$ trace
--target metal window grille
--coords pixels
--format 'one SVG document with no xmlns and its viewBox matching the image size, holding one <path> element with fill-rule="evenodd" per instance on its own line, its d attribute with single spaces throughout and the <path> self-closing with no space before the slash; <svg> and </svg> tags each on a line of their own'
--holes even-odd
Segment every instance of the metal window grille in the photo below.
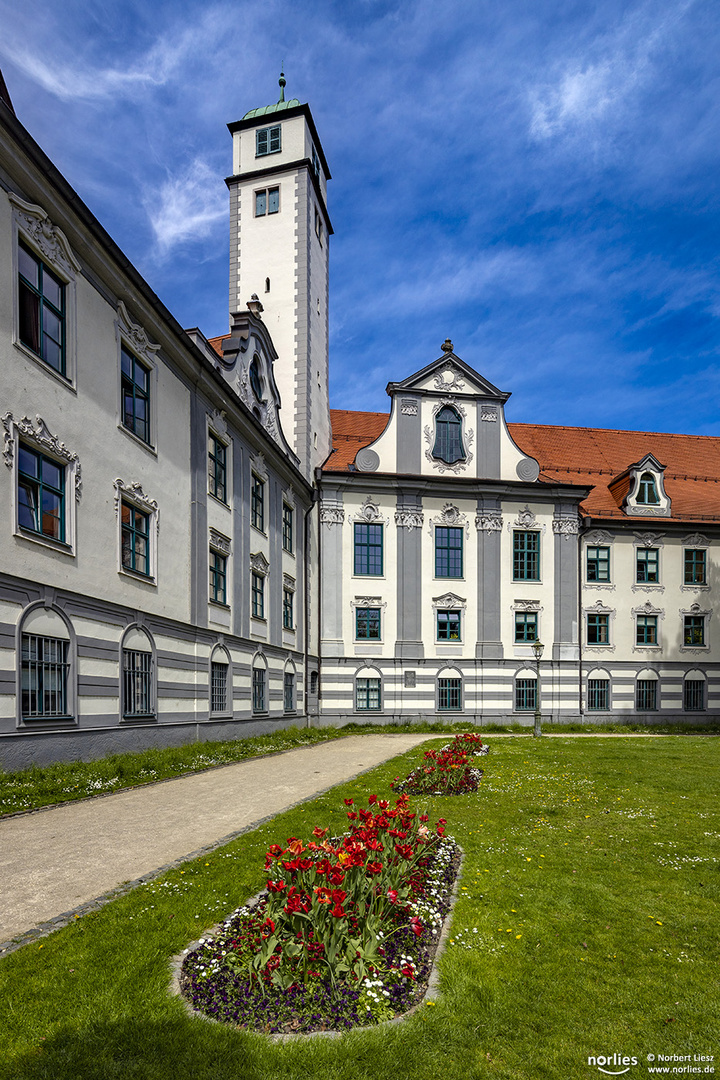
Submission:
<svg viewBox="0 0 720 1080">
<path fill-rule="evenodd" d="M 293 599 L 294 595 L 292 591 L 285 589 L 283 592 L 283 627 L 291 631 L 294 627 L 293 604 Z"/>
<path fill-rule="evenodd" d="M 588 711 L 609 711 L 609 680 L 605 679 L 588 679 Z"/>
<path fill-rule="evenodd" d="M 515 689 L 515 707 L 517 711 L 534 711 L 536 707 L 537 695 L 537 680 L 533 678 L 520 678 L 516 680 Z"/>
<path fill-rule="evenodd" d="M 286 672 L 284 675 L 284 712 L 291 712 L 295 710 L 295 674 Z"/>
<path fill-rule="evenodd" d="M 210 704 L 211 712 L 217 713 L 225 711 L 227 707 L 227 679 L 228 667 L 227 663 L 213 661 L 211 664 L 211 699 Z"/>
<path fill-rule="evenodd" d="M 44 455 L 37 452 L 21 443 L 18 456 L 18 522 L 20 527 L 61 542 L 65 541 L 65 468 Z"/>
<path fill-rule="evenodd" d="M 123 686 L 124 690 L 123 717 L 153 716 L 154 712 L 152 677 L 152 654 L 148 652 L 135 650 L 123 650 Z"/>
<path fill-rule="evenodd" d="M 211 549 L 209 570 L 210 578 L 210 599 L 218 603 L 226 604 L 227 570 L 227 557 Z"/>
<path fill-rule="evenodd" d="M 259 618 L 264 618 L 264 583 L 265 579 L 262 575 L 252 572 L 252 616 Z"/>
<path fill-rule="evenodd" d="M 253 668 L 252 679 L 253 707 L 253 711 L 257 713 L 266 711 L 266 672 L 264 668 Z"/>
<path fill-rule="evenodd" d="M 462 709 L 462 680 L 459 678 L 440 678 L 438 681 L 438 709 L 441 711 L 458 711 Z"/>
<path fill-rule="evenodd" d="M 264 531 L 264 482 L 259 478 L 253 474 L 252 476 L 251 499 L 251 521 L 253 526 L 260 531 Z"/>
<path fill-rule="evenodd" d="M 588 614 L 587 619 L 587 640 L 588 644 L 608 644 L 609 640 L 609 616 L 606 614 Z"/>
<path fill-rule="evenodd" d="M 286 504 L 283 504 L 283 537 L 282 541 L 284 550 L 291 552 L 293 551 L 293 509 Z"/>
<path fill-rule="evenodd" d="M 515 530 L 513 534 L 513 580 L 539 580 L 539 564 L 540 534 L 536 531 L 521 531 Z"/>
<path fill-rule="evenodd" d="M 150 571 L 149 528 L 149 515 L 127 503 L 121 502 L 121 532 L 122 564 L 124 568 L 149 576 Z"/>
<path fill-rule="evenodd" d="M 704 711 L 705 707 L 705 685 L 704 680 L 695 680 L 687 679 L 684 683 L 684 707 L 685 711 L 692 712 Z"/>
<path fill-rule="evenodd" d="M 146 443 L 150 444 L 150 372 L 137 358 L 123 347 L 121 351 L 121 373 L 122 424 Z"/>
<path fill-rule="evenodd" d="M 445 577 L 460 578 L 463 574 L 463 528 L 437 526 L 435 530 L 435 577 Z"/>
<path fill-rule="evenodd" d="M 588 546 L 586 555 L 587 581 L 610 582 L 609 561 L 609 547 Z"/>
<path fill-rule="evenodd" d="M 638 711 L 653 711 L 657 709 L 657 679 L 639 679 L 637 683 L 636 694 L 636 706 Z"/>
<path fill-rule="evenodd" d="M 703 549 L 686 549 L 684 553 L 684 584 L 697 584 L 704 585 L 706 582 L 706 551 Z"/>
<path fill-rule="evenodd" d="M 637 583 L 657 583 L 659 580 L 658 565 L 658 549 L 650 548 L 638 549 L 637 554 Z"/>
<path fill-rule="evenodd" d="M 67 688 L 69 675 L 68 641 L 23 633 L 21 647 L 22 651 L 21 664 L 22 713 L 23 719 L 37 719 L 68 716 Z"/>
<path fill-rule="evenodd" d="M 439 610 L 437 613 L 437 637 L 438 641 L 443 641 L 448 640 L 457 641 L 461 641 L 461 615 L 460 610 Z"/>
<path fill-rule="evenodd" d="M 383 572 L 383 524 L 354 523 L 354 571 L 356 575 L 371 575 L 380 576 Z"/>
<path fill-rule="evenodd" d="M 18 325 L 20 341 L 58 373 L 65 375 L 66 330 L 65 319 L 65 285 L 24 244 L 18 244 Z"/>
<path fill-rule="evenodd" d="M 433 457 L 451 464 L 467 458 L 462 443 L 461 424 L 460 415 L 450 406 L 446 406 L 438 412 L 435 422 L 436 437 L 433 452 Z"/>
<path fill-rule="evenodd" d="M 380 640 L 380 608 L 356 608 L 356 638 L 359 640 Z"/>
<path fill-rule="evenodd" d="M 525 642 L 534 642 L 537 638 L 537 613 L 533 612 L 515 612 L 515 641 L 520 643 Z"/>
<path fill-rule="evenodd" d="M 641 645 L 657 645 L 657 616 L 644 616 L 638 615 L 636 627 L 636 644 Z"/>
<path fill-rule="evenodd" d="M 376 711 L 380 710 L 381 704 L 381 690 L 379 678 L 358 678 L 356 682 L 356 699 L 358 711 Z"/>
<path fill-rule="evenodd" d="M 705 642 L 704 638 L 705 622 L 704 616 L 684 616 L 684 646 L 704 646 Z"/>
<path fill-rule="evenodd" d="M 226 485 L 226 458 L 227 448 L 212 432 L 209 436 L 208 456 L 209 460 L 209 492 L 225 504 L 227 500 Z"/>
</svg>

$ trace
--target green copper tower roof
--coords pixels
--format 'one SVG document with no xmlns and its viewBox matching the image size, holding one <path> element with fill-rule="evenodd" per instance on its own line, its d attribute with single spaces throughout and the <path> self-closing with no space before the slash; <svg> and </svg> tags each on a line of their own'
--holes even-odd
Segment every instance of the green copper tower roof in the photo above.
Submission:
<svg viewBox="0 0 720 1080">
<path fill-rule="evenodd" d="M 243 120 L 254 118 L 277 113 L 300 105 L 299 99 L 295 98 L 285 101 L 285 89 L 286 81 L 284 76 L 284 72 L 281 71 L 279 82 L 280 90 L 280 97 L 277 103 L 251 110 L 244 115 Z"/>
</svg>

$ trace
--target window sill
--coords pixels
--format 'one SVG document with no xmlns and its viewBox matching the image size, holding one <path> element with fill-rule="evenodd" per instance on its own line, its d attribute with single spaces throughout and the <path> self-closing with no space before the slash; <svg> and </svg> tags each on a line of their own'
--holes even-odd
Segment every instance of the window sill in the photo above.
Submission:
<svg viewBox="0 0 720 1080">
<path fill-rule="evenodd" d="M 155 446 L 147 442 L 126 426 L 122 422 L 118 422 L 117 427 L 126 436 L 139 446 L 152 455 L 157 458 L 157 450 Z"/>
<path fill-rule="evenodd" d="M 121 567 L 118 571 L 119 575 L 123 576 L 135 581 L 149 585 L 153 587 L 157 587 L 157 583 L 154 577 L 146 575 L 141 572 L 135 571 L 127 567 Z"/>
<path fill-rule="evenodd" d="M 228 502 L 220 498 L 212 493 L 213 492 L 208 491 L 208 496 L 213 502 L 218 504 L 228 511 L 231 511 L 231 508 Z"/>
<path fill-rule="evenodd" d="M 295 559 L 295 551 L 284 547 L 282 549 L 283 554 L 291 557 Z"/>
<path fill-rule="evenodd" d="M 208 713 L 208 717 L 210 720 L 223 719 L 233 719 L 233 714 L 232 710 L 224 710 L 222 711 L 216 711 L 218 712 L 211 711 Z"/>
<path fill-rule="evenodd" d="M 230 612 L 232 607 L 226 603 L 212 598 L 208 598 L 208 603 L 214 607 L 218 608 L 225 611 Z"/>
<path fill-rule="evenodd" d="M 294 627 L 283 626 L 283 632 L 286 633 L 294 635 L 296 634 L 296 628 Z"/>
<path fill-rule="evenodd" d="M 123 715 L 121 718 L 121 723 L 127 724 L 149 722 L 147 721 L 157 722 L 157 713 L 152 713 L 150 714 L 133 714 Z"/>
<path fill-rule="evenodd" d="M 32 361 L 44 372 L 71 392 L 77 396 L 77 390 L 72 379 L 66 375 L 56 370 L 40 356 L 34 352 L 20 341 L 16 339 L 13 344 L 23 356 Z"/>
<path fill-rule="evenodd" d="M 257 533 L 267 539 L 267 533 L 264 529 L 259 527 L 251 522 L 251 528 Z"/>
<path fill-rule="evenodd" d="M 19 538 L 38 544 L 43 547 L 74 558 L 75 552 L 71 545 L 61 541 L 56 540 L 43 534 L 28 530 L 18 527 L 14 534 Z"/>
<path fill-rule="evenodd" d="M 69 715 L 57 715 L 59 716 L 33 717 L 21 717 L 17 727 L 24 728 L 31 727 L 37 725 L 49 725 L 51 724 L 67 726 L 78 726 L 78 720 L 75 716 Z"/>
</svg>

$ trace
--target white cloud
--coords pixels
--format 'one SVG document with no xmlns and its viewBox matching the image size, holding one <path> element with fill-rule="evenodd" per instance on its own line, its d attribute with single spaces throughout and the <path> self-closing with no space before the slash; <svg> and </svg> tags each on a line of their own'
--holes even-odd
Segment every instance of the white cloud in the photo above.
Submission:
<svg viewBox="0 0 720 1080">
<path fill-rule="evenodd" d="M 144 201 L 158 248 L 157 253 L 162 259 L 175 247 L 184 242 L 206 239 L 220 223 L 225 223 L 228 211 L 226 188 L 218 180 L 218 171 L 211 169 L 202 159 L 195 159 L 181 174 L 168 178 L 157 191 L 147 193 Z"/>
</svg>

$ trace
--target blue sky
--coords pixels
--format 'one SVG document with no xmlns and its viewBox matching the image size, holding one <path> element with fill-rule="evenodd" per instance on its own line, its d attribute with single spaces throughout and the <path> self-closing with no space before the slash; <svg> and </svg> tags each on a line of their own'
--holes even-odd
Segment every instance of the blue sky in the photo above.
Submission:
<svg viewBox="0 0 720 1080">
<path fill-rule="evenodd" d="M 288 94 L 310 103 L 331 169 L 331 400 L 334 407 L 387 410 L 385 386 L 434 360 L 448 335 L 460 356 L 512 396 L 507 412 L 514 421 L 720 434 L 720 6 L 714 1 L 538 0 L 267 0 L 262 4 L 243 2 L 75 0 L 0 0 L 0 61 L 18 116 L 182 324 L 212 335 L 227 330 L 228 237 L 226 176 L 231 168 L 231 141 L 225 125 L 250 109 L 276 100 L 280 64 L 284 61 Z"/>
</svg>

